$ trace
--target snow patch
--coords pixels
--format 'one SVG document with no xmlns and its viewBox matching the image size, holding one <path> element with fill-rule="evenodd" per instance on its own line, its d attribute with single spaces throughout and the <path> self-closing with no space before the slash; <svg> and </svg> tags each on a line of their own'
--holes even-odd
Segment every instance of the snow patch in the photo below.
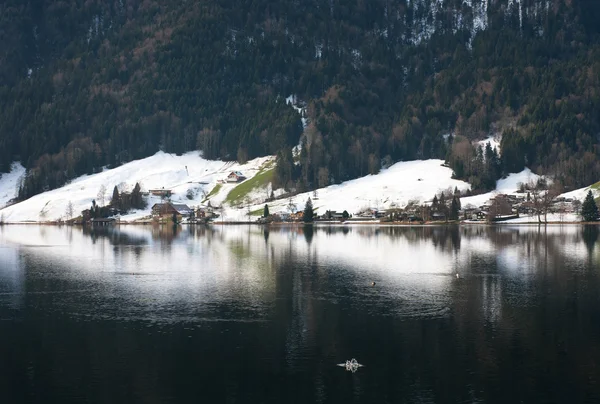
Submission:
<svg viewBox="0 0 600 404">
<path fill-rule="evenodd" d="M 11 166 L 11 171 L 8 173 L 0 174 L 0 209 L 4 208 L 10 201 L 17 197 L 19 184 L 21 178 L 26 172 L 25 168 L 18 162 L 13 162 Z"/>
<path fill-rule="evenodd" d="M 306 113 L 306 109 L 304 105 L 300 102 L 298 100 L 296 95 L 292 94 L 286 98 L 286 104 L 290 105 L 300 114 L 303 127 L 304 128 L 306 128 L 308 124 L 308 121 L 306 117 L 305 118 Z"/>
<path fill-rule="evenodd" d="M 477 145 L 481 145 L 481 147 L 485 150 L 487 144 L 489 143 L 492 149 L 496 149 L 499 156 L 500 154 L 501 148 L 500 150 L 501 137 L 498 135 L 492 135 L 487 138 L 481 141 L 477 142 Z"/>
</svg>

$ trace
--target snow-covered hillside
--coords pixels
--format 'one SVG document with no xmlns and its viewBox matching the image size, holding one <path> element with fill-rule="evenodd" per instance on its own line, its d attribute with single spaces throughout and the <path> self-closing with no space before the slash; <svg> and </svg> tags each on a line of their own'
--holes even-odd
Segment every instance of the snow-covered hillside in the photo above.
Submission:
<svg viewBox="0 0 600 404">
<path fill-rule="evenodd" d="M 430 201 L 438 191 L 457 188 L 462 191 L 470 190 L 470 184 L 463 181 L 452 179 L 452 169 L 442 166 L 443 160 L 432 159 L 420 161 L 399 162 L 375 175 L 370 175 L 318 190 L 316 199 L 313 192 L 309 192 L 297 195 L 293 199 L 297 209 L 301 210 L 309 197 L 313 198 L 313 206 L 320 215 L 328 210 L 342 211 L 346 210 L 352 214 L 369 208 L 378 209 L 386 209 L 394 206 L 403 207 L 410 201 L 417 201 L 421 202 Z M 279 200 L 269 204 L 271 213 L 283 211 L 288 211 L 288 200 Z M 235 218 L 241 217 L 245 214 L 244 210 L 228 212 Z M 251 209 L 259 208 L 263 205 L 257 205 Z"/>
<path fill-rule="evenodd" d="M 474 196 L 466 197 L 461 198 L 461 205 L 465 207 L 468 205 L 472 205 L 476 207 L 483 205 L 498 194 L 511 194 L 516 193 L 521 183 L 525 184 L 536 180 L 540 177 L 527 168 L 519 173 L 514 173 L 509 175 L 505 178 L 497 181 L 496 190 L 487 193 Z"/>
<path fill-rule="evenodd" d="M 125 164 L 115 169 L 105 170 L 101 173 L 79 177 L 63 187 L 40 194 L 20 203 L 8 207 L 0 211 L 6 222 L 51 221 L 64 218 L 67 207 L 71 201 L 76 216 L 83 210 L 89 208 L 93 199 L 100 203 L 98 194 L 103 184 L 106 188 L 105 205 L 109 202 L 114 186 L 131 191 L 137 181 L 141 184 L 143 190 L 158 189 L 163 188 L 172 190 L 174 194 L 172 200 L 190 205 L 199 205 L 205 198 L 205 194 L 214 188 L 218 181 L 223 179 L 232 171 L 240 171 L 248 178 L 253 177 L 265 163 L 270 161 L 272 157 L 259 158 L 242 165 L 234 162 L 213 161 L 202 159 L 196 151 L 179 156 L 158 152 L 153 156 Z M 125 216 L 123 220 L 135 220 L 150 214 L 150 207 L 161 200 L 157 197 L 150 197 L 147 209 Z M 224 184 L 220 186 L 221 192 L 215 196 L 215 201 L 219 203 L 236 184 Z M 4 181 L 0 180 L 0 196 L 9 193 L 14 189 L 13 181 Z M 189 192 L 191 199 L 187 198 Z"/>
<path fill-rule="evenodd" d="M 144 191 L 163 188 L 173 190 L 172 201 L 195 207 L 209 202 L 214 206 L 222 206 L 221 218 L 226 221 L 245 221 L 249 219 L 248 212 L 260 212 L 271 189 L 269 177 L 264 175 L 274 164 L 274 156 L 259 158 L 242 165 L 235 162 L 212 161 L 203 159 L 196 151 L 180 156 L 159 152 L 153 156 L 93 175 L 80 177 L 63 187 L 37 195 L 27 200 L 0 210 L 3 220 L 9 222 L 26 222 L 53 221 L 66 218 L 67 204 L 72 203 L 75 216 L 91 206 L 92 200 L 102 203 L 98 193 L 103 185 L 106 189 L 104 204 L 109 203 L 113 187 L 130 191 L 137 181 Z M 450 178 L 453 170 L 443 165 L 443 160 L 433 160 L 399 162 L 375 175 L 370 175 L 350 181 L 294 196 L 292 202 L 297 210 L 301 210 L 309 197 L 313 198 L 313 205 L 319 214 L 329 210 L 341 211 L 346 210 L 352 214 L 371 209 L 386 209 L 392 207 L 404 207 L 411 201 L 428 203 L 437 192 L 457 188 L 463 192 L 471 188 L 468 183 Z M 482 206 L 498 193 L 511 194 L 517 191 L 519 184 L 537 180 L 539 176 L 527 169 L 498 181 L 496 190 L 485 194 L 461 198 L 462 206 Z M 0 207 L 15 196 L 18 181 L 25 171 L 22 166 L 15 164 L 10 174 L 3 175 L 0 179 Z M 160 197 L 148 196 L 148 208 L 122 216 L 121 221 L 134 221 L 150 216 L 152 204 L 160 202 Z M 270 213 L 289 212 L 290 199 L 280 199 L 269 202 Z M 240 184 L 222 182 L 231 171 L 241 171 L 248 179 Z M 567 193 L 563 196 L 582 200 L 589 187 Z M 229 204 L 233 199 L 229 193 L 234 190 L 239 195 L 235 203 Z M 280 195 L 284 190 L 275 190 L 275 196 Z"/>
<path fill-rule="evenodd" d="M 131 190 L 138 181 L 144 190 L 165 188 L 173 191 L 172 201 L 196 206 L 206 202 L 207 194 L 213 206 L 224 204 L 222 216 L 225 220 L 247 220 L 247 210 L 257 210 L 263 207 L 269 185 L 265 182 L 245 196 L 252 206 L 240 208 L 227 206 L 226 197 L 239 184 L 219 184 L 232 171 L 241 171 L 250 180 L 267 165 L 272 163 L 273 157 L 258 158 L 243 165 L 237 163 L 205 160 L 196 153 L 188 153 L 182 156 L 176 156 L 160 152 L 151 157 L 131 162 L 117 168 L 92 175 L 79 177 L 64 187 L 37 195 L 18 204 L 5 208 L 1 212 L 6 222 L 53 221 L 66 217 L 66 210 L 70 201 L 73 205 L 75 215 L 90 207 L 93 199 L 99 202 L 98 193 L 103 184 L 106 188 L 105 205 L 109 200 L 114 186 Z M 371 175 L 319 190 L 314 205 L 319 211 L 332 210 L 347 210 L 353 214 L 365 208 L 387 208 L 391 206 L 404 206 L 411 200 L 424 201 L 430 200 L 436 192 L 456 187 L 463 191 L 470 188 L 469 183 L 451 179 L 451 169 L 442 166 L 443 160 L 400 162 L 376 175 Z M 150 215 L 150 209 L 153 204 L 160 201 L 158 197 L 150 197 L 147 209 L 131 213 L 121 218 L 122 221 L 134 221 Z M 270 202 L 271 212 L 287 211 L 288 199 Z M 307 198 L 314 196 L 312 192 L 294 196 L 294 200 L 298 209 L 302 209 Z M 8 189 L 1 187 L 0 194 L 6 193 Z"/>
</svg>

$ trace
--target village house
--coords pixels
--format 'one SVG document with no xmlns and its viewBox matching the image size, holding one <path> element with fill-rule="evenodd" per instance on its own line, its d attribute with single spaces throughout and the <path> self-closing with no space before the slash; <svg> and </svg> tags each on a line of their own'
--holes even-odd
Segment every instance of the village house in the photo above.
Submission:
<svg viewBox="0 0 600 404">
<path fill-rule="evenodd" d="M 158 196 L 164 199 L 165 198 L 170 198 L 172 195 L 173 194 L 171 190 L 162 188 L 163 189 L 152 189 L 148 191 L 150 194 L 154 196 Z"/>
<path fill-rule="evenodd" d="M 174 213 L 179 221 L 183 218 L 190 218 L 194 212 L 188 205 L 184 204 L 175 204 L 167 202 L 168 203 L 158 203 L 152 206 L 152 216 L 156 218 L 172 218 Z"/>
<path fill-rule="evenodd" d="M 245 180 L 247 178 L 239 171 L 233 171 L 227 176 L 226 181 L 229 183 L 237 183 Z"/>
<path fill-rule="evenodd" d="M 297 211 L 299 212 L 291 213 L 290 216 L 290 220 L 293 221 L 302 221 L 303 219 L 304 212 L 302 211 Z"/>
<path fill-rule="evenodd" d="M 431 220 L 434 221 L 444 221 L 446 220 L 446 216 L 445 213 L 441 212 L 434 212 L 431 216 Z"/>
<path fill-rule="evenodd" d="M 196 207 L 195 212 L 195 217 L 198 219 L 210 219 L 215 218 L 219 216 L 213 207 L 209 205 L 210 206 L 200 206 Z"/>
</svg>

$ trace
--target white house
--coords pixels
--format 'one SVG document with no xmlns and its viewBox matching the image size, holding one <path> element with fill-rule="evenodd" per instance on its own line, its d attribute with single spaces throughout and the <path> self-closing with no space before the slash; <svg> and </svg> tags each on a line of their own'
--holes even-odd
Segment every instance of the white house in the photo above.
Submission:
<svg viewBox="0 0 600 404">
<path fill-rule="evenodd" d="M 235 183 L 240 182 L 246 179 L 246 178 L 241 172 L 237 171 L 232 171 L 228 176 L 226 180 L 227 182 L 231 183 Z"/>
</svg>

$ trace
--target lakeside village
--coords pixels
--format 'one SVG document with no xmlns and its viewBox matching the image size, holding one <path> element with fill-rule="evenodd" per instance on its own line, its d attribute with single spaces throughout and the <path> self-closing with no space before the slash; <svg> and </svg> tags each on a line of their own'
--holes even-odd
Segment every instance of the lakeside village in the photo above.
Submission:
<svg viewBox="0 0 600 404">
<path fill-rule="evenodd" d="M 190 207 L 184 203 L 172 201 L 173 191 L 167 188 L 153 189 L 143 192 L 137 182 L 132 192 L 120 192 L 115 185 L 109 205 L 99 206 L 94 199 L 91 207 L 83 211 L 80 217 L 70 220 L 75 224 L 109 225 L 118 223 L 120 215 L 127 214 L 131 209 L 147 209 L 147 199 L 151 196 L 160 198 L 160 202 L 153 204 L 151 208 L 151 215 L 142 218 L 134 223 L 174 224 L 245 223 L 267 224 L 319 222 L 330 223 L 376 223 L 419 224 L 444 223 L 497 223 L 521 217 L 529 218 L 528 222 L 547 223 L 549 214 L 558 222 L 571 221 L 575 215 L 586 222 L 600 219 L 597 203 L 590 190 L 584 203 L 576 199 L 561 197 L 559 190 L 550 189 L 542 179 L 535 183 L 519 184 L 519 190 L 513 194 L 496 194 L 480 206 L 469 204 L 461 206 L 461 193 L 457 188 L 441 191 L 428 202 L 413 201 L 402 207 L 391 205 L 388 209 L 367 208 L 350 213 L 341 206 L 339 210 L 328 210 L 322 213 L 313 208 L 313 201 L 318 201 L 318 191 L 314 191 L 304 203 L 304 208 L 299 210 L 294 195 L 286 194 L 276 197 L 272 195 L 264 201 L 264 208 L 259 211 L 251 211 L 251 206 L 237 208 L 245 210 L 245 220 L 227 221 L 223 216 L 223 206 L 212 206 L 210 200 L 204 199 L 208 203 Z M 240 171 L 233 171 L 219 183 L 239 183 L 247 179 Z M 274 203 L 281 209 L 271 213 L 270 203 Z M 281 210 L 283 200 L 286 206 Z"/>
</svg>

